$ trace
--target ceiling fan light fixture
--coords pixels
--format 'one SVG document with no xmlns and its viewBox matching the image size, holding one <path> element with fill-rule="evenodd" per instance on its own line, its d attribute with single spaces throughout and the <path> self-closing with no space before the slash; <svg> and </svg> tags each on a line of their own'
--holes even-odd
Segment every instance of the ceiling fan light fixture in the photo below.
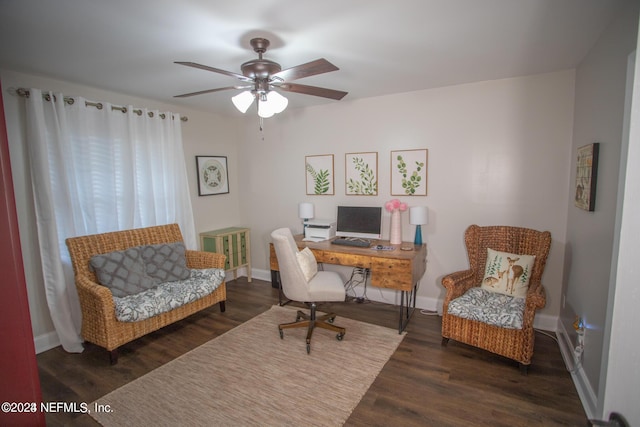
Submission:
<svg viewBox="0 0 640 427">
<path fill-rule="evenodd" d="M 288 105 L 288 99 L 279 93 L 275 91 L 270 91 L 267 95 L 267 102 L 273 105 L 273 109 L 275 114 L 280 113 L 285 110 Z"/>
<path fill-rule="evenodd" d="M 288 99 L 273 90 L 309 95 L 336 100 L 340 100 L 349 93 L 336 90 L 294 83 L 292 81 L 338 70 L 339 68 L 323 58 L 288 68 L 283 70 L 279 63 L 263 58 L 263 56 L 270 44 L 269 40 L 262 38 L 254 38 L 249 41 L 252 48 L 258 54 L 258 58 L 246 62 L 241 65 L 242 74 L 228 71 L 192 62 L 175 62 L 178 64 L 233 77 L 243 82 L 242 86 L 236 85 L 182 94 L 174 97 L 183 98 L 233 89 L 238 90 L 252 88 L 232 97 L 233 103 L 238 110 L 244 114 L 252 104 L 255 98 L 258 113 L 261 118 L 268 118 L 285 110 L 288 105 Z"/>
<path fill-rule="evenodd" d="M 240 93 L 232 97 L 232 101 L 235 106 L 240 112 L 245 113 L 251 105 L 255 98 L 252 92 L 247 90 Z"/>
<path fill-rule="evenodd" d="M 287 107 L 288 103 L 288 99 L 280 94 L 272 90 L 265 94 L 261 94 L 258 100 L 258 113 L 260 117 L 265 118 L 269 118 L 278 113 L 282 112 Z"/>
<path fill-rule="evenodd" d="M 269 102 L 266 95 L 262 95 L 258 100 L 258 115 L 262 118 L 268 118 L 272 117 L 275 113 L 274 107 L 273 103 Z"/>
</svg>

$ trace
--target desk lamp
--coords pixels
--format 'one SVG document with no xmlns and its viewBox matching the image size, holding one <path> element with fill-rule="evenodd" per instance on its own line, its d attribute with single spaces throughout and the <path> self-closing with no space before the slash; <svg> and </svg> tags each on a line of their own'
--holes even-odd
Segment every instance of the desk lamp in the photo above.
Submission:
<svg viewBox="0 0 640 427">
<path fill-rule="evenodd" d="M 314 218 L 314 205 L 311 203 L 303 202 L 298 204 L 298 214 L 299 218 L 303 220 L 303 235 L 307 236 L 306 235 L 306 229 L 308 225 L 308 220 Z"/>
<path fill-rule="evenodd" d="M 414 245 L 422 245 L 422 238 L 421 225 L 428 224 L 428 208 L 425 206 L 418 206 L 416 207 L 410 207 L 409 214 L 409 221 L 411 225 L 416 225 L 416 229 L 414 241 Z"/>
</svg>

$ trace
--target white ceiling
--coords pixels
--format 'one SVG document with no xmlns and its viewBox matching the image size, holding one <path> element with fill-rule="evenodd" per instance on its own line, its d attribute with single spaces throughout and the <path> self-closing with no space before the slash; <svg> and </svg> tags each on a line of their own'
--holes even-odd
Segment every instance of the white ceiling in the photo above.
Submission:
<svg viewBox="0 0 640 427">
<path fill-rule="evenodd" d="M 240 64 L 256 57 L 248 42 L 253 36 L 271 39 L 271 47 L 263 57 L 279 62 L 283 69 L 324 57 L 341 70 L 295 81 L 299 83 L 349 91 L 348 95 L 341 101 L 288 93 L 290 108 L 328 103 L 463 83 L 555 71 L 575 67 L 598 38 L 623 0 L 325 0 L 319 1 L 285 0 L 0 0 L 0 68 L 39 74 L 90 86 L 215 112 L 239 115 L 229 100 L 237 91 L 227 91 L 176 100 L 173 95 L 236 84 L 235 78 L 174 64 L 173 61 L 191 61 L 239 73 Z"/>
</svg>

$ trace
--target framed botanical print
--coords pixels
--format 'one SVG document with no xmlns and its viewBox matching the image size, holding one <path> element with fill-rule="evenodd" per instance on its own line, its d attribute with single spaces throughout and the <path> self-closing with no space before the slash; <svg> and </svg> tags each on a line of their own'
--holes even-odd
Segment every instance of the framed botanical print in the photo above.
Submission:
<svg viewBox="0 0 640 427">
<path fill-rule="evenodd" d="M 306 195 L 334 195 L 334 157 L 332 153 L 327 155 L 317 155 L 305 156 L 306 186 Z"/>
<path fill-rule="evenodd" d="M 229 193 L 228 171 L 227 164 L 227 156 L 196 156 L 196 162 L 198 177 L 198 188 L 199 196 L 215 195 Z"/>
<path fill-rule="evenodd" d="M 599 150 L 599 143 L 592 143 L 578 148 L 577 153 L 577 159 L 576 182 L 574 203 L 578 208 L 590 211 L 595 211 L 595 202 L 597 178 L 597 173 Z"/>
<path fill-rule="evenodd" d="M 369 195 L 374 196 L 378 194 L 377 169 L 377 162 L 378 152 L 366 152 L 362 153 L 349 153 L 345 154 L 345 195 Z"/>
<path fill-rule="evenodd" d="M 427 196 L 427 167 L 428 149 L 416 149 L 414 150 L 391 151 L 391 195 L 406 196 Z"/>
</svg>

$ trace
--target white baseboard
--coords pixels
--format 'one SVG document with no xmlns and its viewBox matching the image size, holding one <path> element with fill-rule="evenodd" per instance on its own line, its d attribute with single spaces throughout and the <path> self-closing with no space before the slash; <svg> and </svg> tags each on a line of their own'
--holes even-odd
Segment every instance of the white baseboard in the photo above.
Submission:
<svg viewBox="0 0 640 427">
<path fill-rule="evenodd" d="M 262 280 L 270 282 L 271 280 L 271 274 L 270 270 L 257 269 L 253 268 L 252 269 L 252 278 L 255 278 L 259 280 Z M 246 271 L 243 271 L 243 272 L 246 277 Z"/>
<path fill-rule="evenodd" d="M 554 316 L 546 314 L 536 313 L 534 320 L 534 329 L 540 329 L 546 331 L 557 332 L 558 316 Z"/>
<path fill-rule="evenodd" d="M 597 397 L 591 385 L 581 364 L 576 362 L 574 355 L 574 346 L 562 322 L 558 318 L 557 325 L 557 334 L 559 347 L 567 369 L 570 373 L 588 419 L 597 419 Z"/>
<path fill-rule="evenodd" d="M 36 354 L 38 354 L 56 347 L 60 345 L 60 341 L 58 336 L 56 332 L 54 331 L 34 337 L 34 342 Z"/>
</svg>

